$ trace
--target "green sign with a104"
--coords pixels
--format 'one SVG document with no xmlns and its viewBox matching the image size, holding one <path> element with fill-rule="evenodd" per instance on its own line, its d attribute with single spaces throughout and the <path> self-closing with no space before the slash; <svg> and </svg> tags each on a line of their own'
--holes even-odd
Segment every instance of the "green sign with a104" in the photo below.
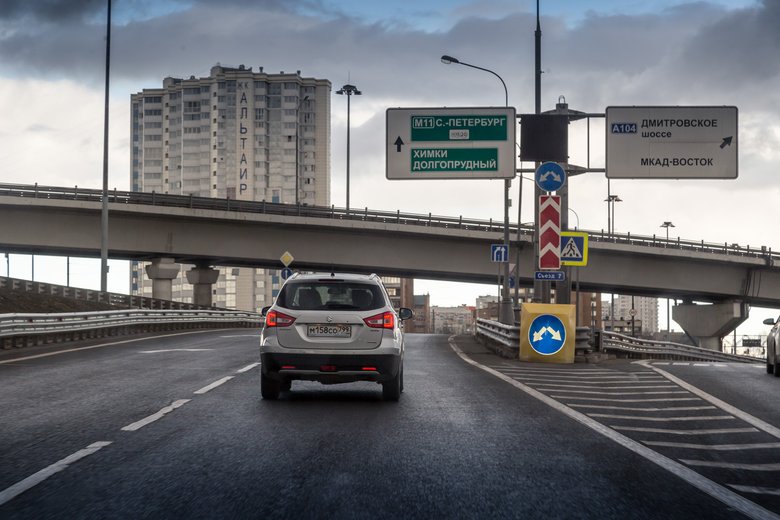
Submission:
<svg viewBox="0 0 780 520">
<path fill-rule="evenodd" d="M 507 117 L 503 115 L 427 115 L 425 116 L 411 116 L 411 141 L 507 141 Z"/>
</svg>

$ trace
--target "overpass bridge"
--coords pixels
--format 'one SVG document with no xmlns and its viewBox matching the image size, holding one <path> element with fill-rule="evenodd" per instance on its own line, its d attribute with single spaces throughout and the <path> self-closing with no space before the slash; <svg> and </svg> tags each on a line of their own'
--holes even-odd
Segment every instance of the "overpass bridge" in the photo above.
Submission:
<svg viewBox="0 0 780 520">
<path fill-rule="evenodd" d="M 211 266 L 238 266 L 279 269 L 282 252 L 290 251 L 295 258 L 294 267 L 301 270 L 350 271 L 467 282 L 496 283 L 497 265 L 490 261 L 489 244 L 503 242 L 503 222 L 369 210 L 347 210 L 332 208 L 113 190 L 109 194 L 109 252 L 110 258 L 153 261 L 150 277 L 166 278 L 171 261 L 195 265 L 190 282 L 210 289 Z M 620 293 L 720 303 L 780 307 L 780 255 L 765 247 L 756 248 L 625 234 L 610 235 L 590 230 L 589 266 L 579 268 L 578 279 L 582 291 Z M 99 257 L 100 249 L 101 190 L 2 184 L 0 190 L 0 239 L 0 250 L 16 253 Z M 519 279 L 521 286 L 532 286 L 534 266 L 533 228 L 515 224 L 511 225 L 512 248 L 520 248 Z M 675 320 L 683 324 L 675 309 Z"/>
</svg>

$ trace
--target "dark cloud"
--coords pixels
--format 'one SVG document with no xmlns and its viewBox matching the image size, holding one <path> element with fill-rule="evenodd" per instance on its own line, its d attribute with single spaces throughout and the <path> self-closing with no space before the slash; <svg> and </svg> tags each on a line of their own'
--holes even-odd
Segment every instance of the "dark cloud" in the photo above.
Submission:
<svg viewBox="0 0 780 520">
<path fill-rule="evenodd" d="M 28 17 L 35 20 L 40 20 L 48 22 L 60 22 L 75 19 L 82 19 L 93 15 L 100 9 L 105 10 L 107 0 L 1 0 L 0 5 L 0 20 L 16 20 Z"/>
</svg>

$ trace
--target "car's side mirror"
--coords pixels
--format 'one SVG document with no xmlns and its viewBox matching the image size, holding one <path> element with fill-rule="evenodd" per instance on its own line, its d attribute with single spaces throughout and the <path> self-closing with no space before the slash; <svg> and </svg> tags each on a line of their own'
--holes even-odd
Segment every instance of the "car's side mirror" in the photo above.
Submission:
<svg viewBox="0 0 780 520">
<path fill-rule="evenodd" d="M 272 306 L 266 306 L 261 309 L 261 314 L 264 318 L 266 316 L 271 307 Z"/>
<path fill-rule="evenodd" d="M 403 321 L 414 318 L 414 313 L 412 309 L 406 308 L 400 308 L 399 311 L 399 318 Z"/>
<path fill-rule="evenodd" d="M 775 320 L 771 318 L 768 318 L 763 321 L 763 324 L 773 326 L 776 324 Z"/>
</svg>

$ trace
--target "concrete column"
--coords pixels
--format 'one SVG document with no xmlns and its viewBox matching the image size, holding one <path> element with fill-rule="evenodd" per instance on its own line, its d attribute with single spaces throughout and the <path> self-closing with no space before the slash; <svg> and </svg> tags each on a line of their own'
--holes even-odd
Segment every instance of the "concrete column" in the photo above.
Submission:
<svg viewBox="0 0 780 520">
<path fill-rule="evenodd" d="M 152 297 L 156 299 L 168 300 L 172 300 L 172 280 L 178 276 L 180 268 L 179 264 L 175 263 L 173 258 L 163 258 L 154 259 L 151 264 L 145 267 L 146 273 L 153 283 L 152 293 Z"/>
<path fill-rule="evenodd" d="M 212 285 L 218 280 L 219 274 L 219 270 L 204 266 L 196 266 L 186 272 L 186 276 L 189 283 L 193 285 L 193 304 L 208 307 L 212 306 Z"/>
<path fill-rule="evenodd" d="M 740 301 L 729 301 L 710 305 L 699 305 L 691 303 L 683 303 L 672 308 L 672 314 L 674 321 L 681 325 L 686 333 L 698 342 L 698 346 L 715 350 L 722 350 L 722 339 L 748 318 L 749 312 L 749 305 Z"/>
</svg>

